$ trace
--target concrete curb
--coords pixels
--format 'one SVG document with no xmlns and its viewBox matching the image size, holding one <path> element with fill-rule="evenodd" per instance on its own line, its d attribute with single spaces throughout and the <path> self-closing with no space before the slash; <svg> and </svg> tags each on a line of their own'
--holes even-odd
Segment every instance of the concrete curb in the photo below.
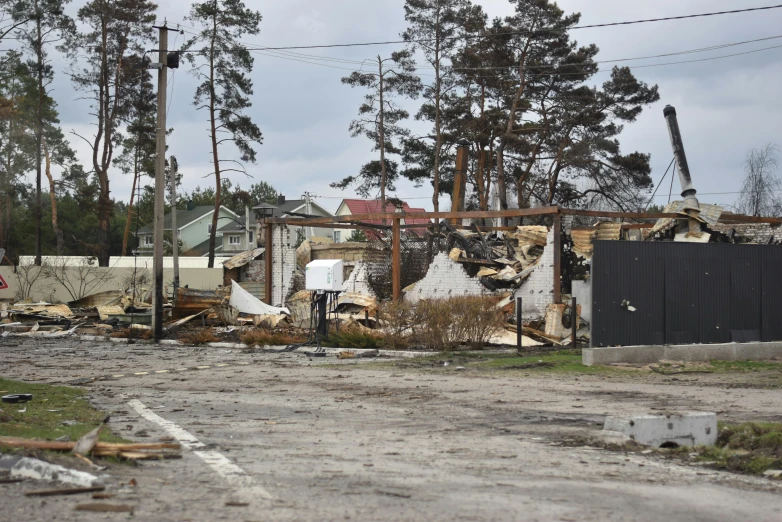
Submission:
<svg viewBox="0 0 782 522">
<path fill-rule="evenodd" d="M 0 468 L 9 469 L 11 477 L 30 478 L 37 480 L 45 480 L 56 481 L 79 487 L 88 487 L 102 485 L 102 480 L 98 477 L 89 473 L 66 468 L 58 465 L 45 462 L 37 459 L 24 457 L 2 457 L 0 460 Z"/>
<path fill-rule="evenodd" d="M 708 362 L 713 360 L 728 361 L 757 361 L 782 359 L 782 342 L 768 342 L 762 343 L 697 344 L 693 345 L 662 345 L 615 347 L 583 348 L 582 353 L 582 363 L 586 366 L 614 364 L 620 363 L 631 364 L 650 364 L 665 361 Z"/>
<path fill-rule="evenodd" d="M 378 356 L 406 358 L 416 358 L 434 356 L 440 353 L 435 351 L 403 351 L 380 349 L 362 349 L 331 347 L 325 347 L 320 349 L 329 356 L 337 356 L 340 352 L 349 351 L 359 355 L 373 352 L 377 352 Z M 248 345 L 241 343 L 217 342 L 211 342 L 199 346 L 204 347 L 231 349 L 246 349 L 259 348 L 281 353 L 285 353 L 285 346 L 268 346 Z M 74 335 L 68 337 L 86 341 L 99 341 L 125 344 L 129 343 L 130 339 L 90 335 Z M 451 352 L 455 355 L 462 354 L 514 354 L 518 352 L 515 348 L 504 349 Z M 158 344 L 168 346 L 192 346 L 173 339 L 164 339 L 156 343 L 151 340 L 133 339 L 134 344 L 144 344 L 151 345 Z M 309 354 L 317 351 L 315 347 L 300 347 L 287 353 Z"/>
</svg>

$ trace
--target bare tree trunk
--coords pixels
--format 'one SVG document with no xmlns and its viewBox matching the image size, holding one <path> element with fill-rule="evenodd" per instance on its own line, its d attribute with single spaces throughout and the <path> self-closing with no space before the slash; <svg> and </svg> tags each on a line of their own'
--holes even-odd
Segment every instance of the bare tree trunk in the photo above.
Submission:
<svg viewBox="0 0 782 522">
<path fill-rule="evenodd" d="M 56 236 L 56 248 L 57 256 L 62 257 L 64 250 L 64 243 L 63 232 L 58 225 L 58 216 L 55 185 L 53 177 L 51 173 L 51 160 L 45 141 L 42 142 L 45 159 L 45 173 L 48 179 L 50 187 L 51 217 L 53 230 Z"/>
<path fill-rule="evenodd" d="M 440 64 L 440 48 L 441 44 L 440 37 L 440 5 L 437 1 L 436 33 L 435 38 L 435 136 L 434 167 L 433 178 L 433 206 L 434 212 L 439 212 L 440 158 L 442 146 L 441 117 L 441 87 Z"/>
<path fill-rule="evenodd" d="M 384 121 L 384 82 L 382 60 L 378 55 L 379 79 L 379 136 L 381 171 L 380 197 L 381 201 L 381 212 L 386 212 L 386 192 L 387 174 L 385 160 L 385 144 Z"/>
<path fill-rule="evenodd" d="M 520 58 L 518 68 L 520 83 L 514 97 L 512 105 L 510 109 L 504 135 L 501 137 L 497 152 L 498 190 L 501 210 L 505 210 L 508 208 L 507 199 L 507 191 L 505 177 L 504 155 L 505 149 L 510 141 L 513 137 L 513 129 L 515 121 L 515 117 L 519 107 L 520 101 L 526 86 L 525 77 L 525 63 L 527 52 L 526 47 Z M 502 218 L 503 225 L 507 225 L 507 218 Z"/>
<path fill-rule="evenodd" d="M 214 63 L 215 57 L 215 40 L 217 36 L 217 14 L 215 13 L 213 17 L 213 32 L 210 47 L 210 93 L 209 108 L 212 149 L 215 177 L 215 204 L 212 219 L 212 225 L 209 237 L 209 248 L 208 267 L 213 269 L 214 265 L 216 242 L 216 234 L 221 202 L 221 175 L 218 152 L 218 146 L 216 132 L 216 114 L 215 101 L 216 97 L 215 88 L 215 67 Z M 266 277 L 271 277 L 268 273 Z"/>
</svg>

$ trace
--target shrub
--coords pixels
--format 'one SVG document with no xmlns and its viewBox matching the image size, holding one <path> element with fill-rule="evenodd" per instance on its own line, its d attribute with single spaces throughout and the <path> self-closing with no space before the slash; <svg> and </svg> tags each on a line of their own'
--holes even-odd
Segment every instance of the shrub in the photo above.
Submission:
<svg viewBox="0 0 782 522">
<path fill-rule="evenodd" d="M 413 320 L 413 308 L 409 302 L 402 301 L 398 302 L 386 302 L 382 304 L 379 310 L 379 318 L 382 323 L 385 345 L 388 349 L 395 350 L 403 350 L 408 348 L 410 344 L 411 331 Z"/>
<path fill-rule="evenodd" d="M 345 325 L 337 332 L 336 328 L 331 328 L 328 335 L 321 343 L 323 346 L 345 348 L 362 348 L 375 349 L 384 346 L 384 340 L 383 336 L 379 334 L 360 326 Z"/>
<path fill-rule="evenodd" d="M 198 346 L 203 344 L 220 341 L 219 340 L 210 329 L 205 328 L 185 333 L 179 336 L 179 341 L 185 344 Z"/>
<path fill-rule="evenodd" d="M 502 311 L 496 307 L 497 298 L 478 296 L 462 296 L 439 300 L 421 300 L 415 308 L 415 339 L 425 347 L 440 351 L 454 350 L 461 343 L 473 348 L 482 347 L 501 327 L 504 320 Z"/>
</svg>

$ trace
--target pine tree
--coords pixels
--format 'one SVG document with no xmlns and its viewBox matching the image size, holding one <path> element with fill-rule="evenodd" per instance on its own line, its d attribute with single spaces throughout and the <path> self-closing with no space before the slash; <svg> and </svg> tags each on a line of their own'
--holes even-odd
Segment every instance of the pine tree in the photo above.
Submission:
<svg viewBox="0 0 782 522">
<path fill-rule="evenodd" d="M 378 189 L 382 208 L 385 211 L 387 189 L 394 190 L 393 184 L 399 175 L 398 164 L 386 156 L 390 154 L 401 154 L 399 139 L 409 136 L 409 130 L 400 126 L 399 122 L 409 117 L 409 113 L 398 105 L 394 100 L 395 96 L 417 97 L 422 88 L 420 79 L 414 75 L 415 65 L 409 50 L 392 53 L 391 58 L 376 57 L 377 73 L 370 73 L 357 71 L 342 79 L 342 83 L 355 87 L 365 87 L 369 92 L 364 98 L 364 102 L 359 108 L 359 118 L 351 122 L 350 129 L 351 136 L 355 137 L 363 135 L 372 141 L 374 150 L 379 151 L 379 160 L 373 160 L 364 165 L 357 176 L 349 176 L 329 186 L 343 189 L 356 184 L 356 191 L 365 198 Z"/>
<path fill-rule="evenodd" d="M 46 144 L 47 123 L 45 115 L 46 104 L 53 105 L 48 95 L 48 87 L 53 80 L 54 74 L 49 58 L 48 47 L 74 31 L 73 21 L 64 12 L 64 7 L 70 0 L 23 0 L 15 3 L 12 12 L 12 20 L 17 24 L 16 36 L 24 45 L 31 57 L 28 65 L 36 78 L 36 90 L 34 98 L 36 105 L 34 132 L 36 141 L 35 160 L 36 179 L 35 192 L 35 264 L 41 265 L 42 175 Z M 52 206 L 52 219 L 56 230 L 56 206 Z M 62 231 L 58 235 L 58 250 L 62 251 Z M 49 167 L 52 159 L 47 156 L 46 163 Z M 47 177 L 51 178 L 51 172 L 47 171 Z"/>
<path fill-rule="evenodd" d="M 256 163 L 256 152 L 253 146 L 262 144 L 262 134 L 259 128 L 244 111 L 252 106 L 250 97 L 253 93 L 253 83 L 249 76 L 254 64 L 253 56 L 240 39 L 246 35 L 257 35 L 262 17 L 260 13 L 247 8 L 241 0 L 208 0 L 202 3 L 193 4 L 188 20 L 203 27 L 185 46 L 196 51 L 188 55 L 193 66 L 193 72 L 200 81 L 195 93 L 194 104 L 197 108 L 208 112 L 209 132 L 215 181 L 215 208 L 209 240 L 209 267 L 214 267 L 214 262 L 219 212 L 223 199 L 221 179 L 226 172 L 246 172 L 240 162 Z M 226 158 L 222 145 L 231 142 L 239 154 L 240 161 Z"/>
<path fill-rule="evenodd" d="M 433 189 L 432 199 L 434 211 L 439 212 L 439 195 L 445 190 L 440 186 L 441 178 L 441 167 L 444 144 L 442 113 L 444 97 L 456 87 L 451 61 L 458 48 L 464 41 L 461 37 L 465 35 L 476 21 L 483 16 L 480 8 L 474 9 L 467 0 L 406 0 L 404 8 L 408 27 L 402 34 L 403 39 L 410 43 L 411 50 L 420 50 L 426 63 L 434 70 L 434 80 L 423 88 L 423 96 L 426 102 L 416 116 L 416 119 L 425 119 L 433 122 L 434 128 L 434 144 L 432 148 L 422 143 L 408 142 L 408 162 L 414 156 L 419 155 L 418 166 L 430 169 Z M 430 154 L 432 159 L 428 161 L 419 156 L 425 150 Z M 408 170 L 406 177 L 415 176 L 414 172 Z"/>
<path fill-rule="evenodd" d="M 91 0 L 78 11 L 77 17 L 81 31 L 69 37 L 62 47 L 72 60 L 71 78 L 77 90 L 83 91 L 92 102 L 93 116 L 95 120 L 95 134 L 90 137 L 74 134 L 85 141 L 92 150 L 92 167 L 98 188 L 97 216 L 98 228 L 96 244 L 89 245 L 101 266 L 108 266 L 111 244 L 110 225 L 115 204 L 110 196 L 110 171 L 116 149 L 121 146 L 123 139 L 120 130 L 130 112 L 136 96 L 134 86 L 126 83 L 133 76 L 125 71 L 129 64 L 126 57 L 142 54 L 152 37 L 152 25 L 155 19 L 156 4 L 146 0 Z"/>
<path fill-rule="evenodd" d="M 121 252 L 122 256 L 126 256 L 133 218 L 138 214 L 134 212 L 134 201 L 138 187 L 142 182 L 142 175 L 153 179 L 155 174 L 157 97 L 152 84 L 152 78 L 145 59 L 140 56 L 129 56 L 122 67 L 123 73 L 129 76 L 122 81 L 126 85 L 133 86 L 134 96 L 130 101 L 126 117 L 128 122 L 125 131 L 125 137 L 121 143 L 122 153 L 112 161 L 122 172 L 133 176 L 132 188 L 128 205 Z"/>
</svg>

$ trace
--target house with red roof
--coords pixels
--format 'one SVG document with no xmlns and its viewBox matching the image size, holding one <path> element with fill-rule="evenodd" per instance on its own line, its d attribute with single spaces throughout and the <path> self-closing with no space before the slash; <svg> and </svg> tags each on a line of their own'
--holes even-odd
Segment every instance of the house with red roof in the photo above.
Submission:
<svg viewBox="0 0 782 522">
<path fill-rule="evenodd" d="M 356 215 L 383 213 L 380 200 L 376 199 L 371 200 L 359 199 L 343 199 L 336 212 L 335 216 L 347 216 Z M 401 220 L 403 225 L 421 225 L 421 227 L 414 227 L 407 229 L 421 235 L 426 231 L 427 226 L 431 224 L 431 220 L 426 218 L 409 218 Z M 345 242 L 349 236 L 353 233 L 353 230 L 338 230 L 334 229 L 334 242 Z M 413 212 L 426 212 L 425 208 L 412 208 L 404 201 L 401 210 L 406 213 Z M 385 212 L 392 213 L 400 211 L 395 204 L 387 201 Z M 383 219 L 373 219 L 371 220 L 364 220 L 364 222 L 373 224 L 382 225 Z"/>
</svg>

